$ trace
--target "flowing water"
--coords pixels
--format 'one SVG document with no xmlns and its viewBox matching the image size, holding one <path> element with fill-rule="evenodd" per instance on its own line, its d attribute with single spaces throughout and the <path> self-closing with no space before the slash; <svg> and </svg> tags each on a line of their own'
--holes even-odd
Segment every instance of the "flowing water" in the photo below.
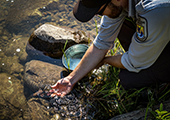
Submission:
<svg viewBox="0 0 170 120">
<path fill-rule="evenodd" d="M 36 114 L 42 114 L 40 113 L 36 113 L 32 112 L 32 114 L 27 114 L 31 111 L 24 111 L 28 106 L 27 104 L 29 95 L 32 94 L 30 90 L 24 86 L 24 66 L 31 58 L 28 59 L 28 55 L 25 50 L 26 45 L 30 35 L 34 30 L 40 26 L 45 23 L 49 23 L 58 26 L 66 26 L 72 28 L 76 28 L 80 30 L 86 31 L 95 32 L 95 23 L 94 19 L 87 23 L 81 23 L 77 21 L 74 17 L 72 13 L 73 6 L 74 6 L 77 0 L 1 0 L 0 3 L 0 119 L 4 119 L 8 120 L 13 119 L 23 119 L 23 116 L 30 116 L 25 118 L 29 119 L 31 115 Z"/>
</svg>

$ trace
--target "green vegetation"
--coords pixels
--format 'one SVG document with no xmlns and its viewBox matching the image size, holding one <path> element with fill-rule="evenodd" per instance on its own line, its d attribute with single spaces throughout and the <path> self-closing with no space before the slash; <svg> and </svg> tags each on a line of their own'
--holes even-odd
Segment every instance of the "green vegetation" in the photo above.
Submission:
<svg viewBox="0 0 170 120">
<path fill-rule="evenodd" d="M 97 115 L 96 113 L 96 117 L 101 118 L 108 119 L 117 115 L 118 115 L 136 110 L 142 108 L 146 108 L 145 120 L 148 119 L 148 112 L 152 114 L 149 117 L 149 118 L 159 120 L 168 120 L 170 117 L 168 111 L 164 111 L 162 105 L 163 107 L 162 102 L 169 100 L 170 96 L 169 95 L 170 91 L 168 87 L 169 87 L 169 84 L 165 84 L 147 87 L 145 87 L 139 90 L 133 89 L 126 91 L 119 83 L 119 79 L 118 75 L 120 71 L 120 69 L 108 65 L 104 65 L 104 67 L 101 67 L 99 73 L 97 73 L 97 69 L 94 73 L 96 75 L 94 80 L 92 81 L 93 87 L 92 87 L 95 91 L 93 94 L 94 99 L 93 103 L 96 99 L 101 106 L 97 109 L 99 109 Z M 118 39 L 116 39 L 114 43 L 114 48 L 109 51 L 107 55 L 112 55 L 121 54 L 125 52 Z M 160 104 L 160 110 L 155 110 L 154 106 Z M 96 29 L 96 33 L 98 33 L 97 23 L 95 20 Z M 142 95 L 145 94 L 145 97 Z"/>
<path fill-rule="evenodd" d="M 156 115 L 155 116 L 156 120 L 169 120 L 170 118 L 170 113 L 167 112 L 169 111 L 164 111 L 163 108 L 163 104 L 161 102 L 160 107 L 159 111 L 158 109 L 154 111 L 158 114 Z"/>
<path fill-rule="evenodd" d="M 163 111 L 163 109 L 158 110 L 154 111 L 154 106 L 159 104 L 164 101 L 169 100 L 169 95 L 170 91 L 168 88 L 169 84 L 153 86 L 149 87 L 145 87 L 139 90 L 133 89 L 127 91 L 119 84 L 119 80 L 118 75 L 120 71 L 120 69 L 110 66 L 108 66 L 108 71 L 107 68 L 101 68 L 102 72 L 96 76 L 95 85 L 94 83 L 93 89 L 98 89 L 98 90 L 94 95 L 95 99 L 98 100 L 101 105 L 101 110 L 103 106 L 103 110 L 99 111 L 104 113 L 102 114 L 108 117 L 108 119 L 116 115 L 118 115 L 136 110 L 141 108 L 145 108 L 147 107 L 145 116 L 145 120 L 147 119 L 148 115 L 149 112 L 153 114 L 149 118 L 153 119 L 162 120 L 168 120 L 169 118 L 170 113 L 166 112 L 168 111 Z M 108 55 L 122 54 L 124 51 L 118 39 L 116 39 L 115 42 L 115 47 L 111 50 L 109 51 Z M 145 93 L 145 97 L 141 96 Z M 99 114 L 96 116 L 100 116 Z"/>
<path fill-rule="evenodd" d="M 65 53 L 66 46 L 68 42 L 68 40 L 66 40 L 64 47 L 62 50 L 64 56 L 68 67 L 69 72 L 70 70 L 70 59 L 68 58 L 67 60 L 67 57 Z"/>
<path fill-rule="evenodd" d="M 170 91 L 168 88 L 169 84 L 153 86 L 149 87 L 145 87 L 139 90 L 134 89 L 128 90 L 124 90 L 124 88 L 119 84 L 119 80 L 118 75 L 120 71 L 120 69 L 110 66 L 106 66 L 105 64 L 105 68 L 101 67 L 100 71 L 97 75 L 97 73 L 95 70 L 94 74 L 96 74 L 95 78 L 92 83 L 93 85 L 93 89 L 97 91 L 93 93 L 94 100 L 93 103 L 96 99 L 101 106 L 97 109 L 99 109 L 98 114 L 96 114 L 96 117 L 102 118 L 103 117 L 106 119 L 110 119 L 110 118 L 121 114 L 126 113 L 142 108 L 146 108 L 145 120 L 148 119 L 148 113 L 152 113 L 149 116 L 149 118 L 159 120 L 168 120 L 169 118 L 170 113 L 167 112 L 169 111 L 163 111 L 163 109 L 157 110 L 155 110 L 154 106 L 159 104 L 164 101 L 169 100 L 169 95 Z M 109 51 L 108 55 L 112 55 L 119 54 L 123 53 L 122 47 L 118 39 L 116 40 L 115 41 L 115 47 L 111 50 Z M 143 94 L 145 94 L 145 97 L 143 97 Z"/>
<path fill-rule="evenodd" d="M 87 102 L 95 108 L 97 112 L 96 112 L 94 120 L 95 119 L 109 119 L 117 115 L 123 114 L 126 113 L 143 108 L 146 108 L 145 120 L 149 118 L 152 120 L 154 119 L 159 120 L 166 120 L 170 119 L 170 114 L 168 111 L 164 111 L 162 102 L 169 100 L 170 96 L 169 94 L 170 92 L 169 88 L 169 84 L 165 84 L 148 87 L 145 87 L 139 90 L 136 89 L 126 90 L 119 84 L 120 81 L 118 76 L 120 71 L 120 69 L 108 65 L 104 65 L 98 70 L 94 70 L 90 75 L 90 76 L 94 76 L 92 80 L 91 78 L 89 81 L 92 86 L 92 88 L 93 92 L 86 96 L 88 97 Z M 114 48 L 109 51 L 107 55 L 110 55 L 123 54 L 125 51 L 121 45 L 118 39 L 116 39 L 114 43 Z M 154 106 L 160 104 L 160 109 L 155 110 Z M 97 23 L 95 20 L 96 29 L 96 33 L 98 33 L 98 30 Z M 95 103 L 96 102 L 100 103 L 98 104 L 100 105 L 96 107 L 93 103 Z M 64 53 L 65 48 L 64 46 L 63 53 Z M 66 47 L 67 42 L 67 40 L 65 45 Z M 152 113 L 150 114 L 148 116 L 148 113 Z M 145 94 L 145 97 L 142 95 Z M 85 88 L 88 86 L 84 86 Z"/>
</svg>

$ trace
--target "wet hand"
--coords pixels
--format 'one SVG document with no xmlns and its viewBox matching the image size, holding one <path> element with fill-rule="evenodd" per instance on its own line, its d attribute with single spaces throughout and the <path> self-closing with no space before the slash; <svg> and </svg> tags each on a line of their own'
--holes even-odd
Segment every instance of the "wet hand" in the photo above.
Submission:
<svg viewBox="0 0 170 120">
<path fill-rule="evenodd" d="M 69 79 L 65 78 L 58 80 L 56 84 L 50 87 L 53 89 L 49 91 L 52 93 L 51 96 L 52 97 L 57 96 L 55 95 L 63 97 L 64 96 L 69 93 L 72 89 L 74 85 L 71 83 Z"/>
</svg>

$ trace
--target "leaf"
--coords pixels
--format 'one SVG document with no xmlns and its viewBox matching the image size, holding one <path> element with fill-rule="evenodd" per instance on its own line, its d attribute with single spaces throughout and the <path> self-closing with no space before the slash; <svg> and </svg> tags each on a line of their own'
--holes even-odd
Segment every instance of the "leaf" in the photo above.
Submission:
<svg viewBox="0 0 170 120">
<path fill-rule="evenodd" d="M 160 111 L 161 115 L 163 115 L 169 112 L 165 111 L 161 111 L 161 113 Z"/>
<path fill-rule="evenodd" d="M 163 97 L 167 95 L 169 92 L 170 94 L 170 90 L 168 91 L 158 99 L 159 102 L 162 98 L 163 100 Z"/>
<path fill-rule="evenodd" d="M 157 112 L 158 115 L 161 115 L 161 113 L 158 109 L 154 111 Z"/>
<path fill-rule="evenodd" d="M 169 120 L 170 118 L 170 116 L 166 117 L 167 120 Z"/>
<path fill-rule="evenodd" d="M 155 118 L 156 118 L 157 114 L 153 111 L 152 110 L 150 111 Z"/>
<path fill-rule="evenodd" d="M 163 109 L 163 104 L 161 102 L 160 107 L 160 111 L 164 110 Z"/>
<path fill-rule="evenodd" d="M 168 113 L 164 115 L 163 114 L 162 119 L 169 119 L 170 118 L 169 114 L 170 116 L 170 113 Z"/>
<path fill-rule="evenodd" d="M 66 40 L 63 50 L 65 50 L 68 40 Z"/>
</svg>

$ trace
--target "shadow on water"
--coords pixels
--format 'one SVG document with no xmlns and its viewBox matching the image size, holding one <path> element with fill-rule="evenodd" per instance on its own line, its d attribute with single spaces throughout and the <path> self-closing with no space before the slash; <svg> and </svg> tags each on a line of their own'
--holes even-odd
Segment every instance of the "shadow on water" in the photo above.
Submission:
<svg viewBox="0 0 170 120">
<path fill-rule="evenodd" d="M 55 59 L 50 57 L 43 54 L 43 52 L 42 52 L 38 50 L 37 50 L 31 46 L 31 45 L 27 43 L 26 50 L 27 54 L 28 54 L 26 62 L 27 61 L 36 60 L 40 60 L 41 61 L 50 63 L 58 66 L 62 66 L 63 68 L 62 60 L 60 59 Z"/>
</svg>

